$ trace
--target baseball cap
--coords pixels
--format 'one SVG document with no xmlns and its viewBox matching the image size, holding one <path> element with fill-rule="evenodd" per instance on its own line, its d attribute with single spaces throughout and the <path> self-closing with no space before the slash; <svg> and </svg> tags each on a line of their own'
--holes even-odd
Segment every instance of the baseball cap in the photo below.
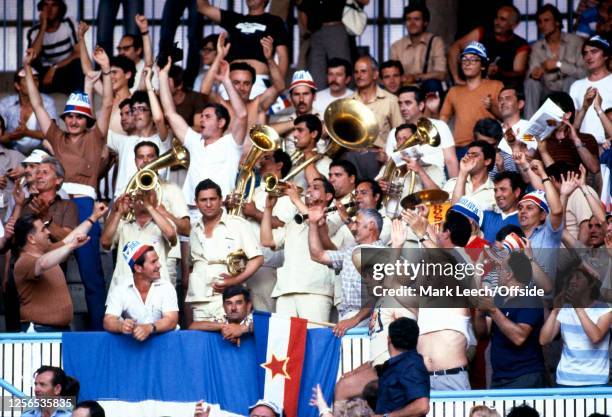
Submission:
<svg viewBox="0 0 612 417">
<path fill-rule="evenodd" d="M 525 195 L 519 202 L 519 204 L 523 202 L 530 202 L 536 205 L 543 210 L 549 215 L 550 211 L 546 198 L 544 191 L 538 190 L 532 192 Z"/>
<path fill-rule="evenodd" d="M 132 270 L 136 260 L 145 253 L 148 249 L 153 247 L 151 245 L 143 243 L 139 241 L 128 241 L 124 246 L 121 254 Z"/>
<path fill-rule="evenodd" d="M 282 415 L 282 407 L 272 401 L 264 399 L 260 399 L 253 405 L 249 407 L 249 413 L 255 408 L 261 406 L 265 406 L 267 407 L 275 413 L 277 417 L 281 417 Z"/>
<path fill-rule="evenodd" d="M 460 56 L 462 57 L 467 54 L 473 54 L 479 56 L 484 62 L 484 63 L 488 62 L 488 58 L 487 51 L 485 47 L 482 43 L 475 41 L 471 41 L 462 52 Z"/>
<path fill-rule="evenodd" d="M 474 201 L 466 197 L 461 197 L 458 202 L 453 205 L 450 209 L 463 215 L 469 219 L 473 221 L 480 227 L 482 226 L 482 222 L 484 217 L 483 212 L 479 205 Z"/>
<path fill-rule="evenodd" d="M 40 149 L 34 149 L 25 159 L 20 162 L 23 164 L 40 164 L 44 158 L 46 158 L 50 156 L 49 154 L 44 151 Z"/>
<path fill-rule="evenodd" d="M 608 54 L 610 51 L 610 44 L 608 40 L 599 35 L 594 35 L 585 42 L 586 45 L 588 45 L 601 49 Z"/>
<path fill-rule="evenodd" d="M 293 74 L 292 81 L 290 85 L 289 90 L 290 91 L 296 87 L 301 86 L 306 86 L 311 88 L 316 91 L 317 90 L 316 85 L 309 71 L 305 70 L 298 70 Z"/>
</svg>

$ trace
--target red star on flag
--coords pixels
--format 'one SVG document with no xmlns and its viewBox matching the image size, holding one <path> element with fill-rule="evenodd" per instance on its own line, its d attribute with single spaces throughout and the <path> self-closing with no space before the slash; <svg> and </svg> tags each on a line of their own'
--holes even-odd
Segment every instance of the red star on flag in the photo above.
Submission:
<svg viewBox="0 0 612 417">
<path fill-rule="evenodd" d="M 277 375 L 287 379 L 291 379 L 290 375 L 287 372 L 287 368 L 289 357 L 282 359 L 277 358 L 273 353 L 271 359 L 269 362 L 261 364 L 262 367 L 272 372 L 272 379 Z"/>
</svg>

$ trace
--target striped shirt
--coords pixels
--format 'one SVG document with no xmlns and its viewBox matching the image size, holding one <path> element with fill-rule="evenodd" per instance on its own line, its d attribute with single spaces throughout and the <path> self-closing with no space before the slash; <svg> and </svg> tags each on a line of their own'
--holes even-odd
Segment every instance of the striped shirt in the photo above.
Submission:
<svg viewBox="0 0 612 417">
<path fill-rule="evenodd" d="M 73 21 L 69 18 L 64 18 L 60 24 L 59 28 L 54 32 L 46 32 L 44 35 L 42 50 L 40 57 L 42 65 L 46 67 L 51 66 L 67 58 L 72 52 L 78 41 L 77 36 L 76 27 Z M 28 47 L 32 47 L 35 40 L 40 29 L 40 25 L 35 25 L 27 32 Z"/>
<path fill-rule="evenodd" d="M 608 349 L 610 338 L 610 332 L 597 344 L 593 344 L 586 334 L 573 307 L 563 307 L 559 313 L 557 320 L 561 325 L 560 329 L 563 341 L 563 348 L 561 358 L 556 370 L 556 383 L 570 386 L 603 385 L 608 383 L 609 365 L 609 354 Z M 598 302 L 592 307 L 585 309 L 588 316 L 595 324 L 604 315 L 612 311 L 606 304 Z"/>
</svg>

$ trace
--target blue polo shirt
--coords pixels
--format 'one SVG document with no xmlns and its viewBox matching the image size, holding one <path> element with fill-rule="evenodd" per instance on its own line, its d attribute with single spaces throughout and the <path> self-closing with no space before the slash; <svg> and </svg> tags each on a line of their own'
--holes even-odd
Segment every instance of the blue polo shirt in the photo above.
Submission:
<svg viewBox="0 0 612 417">
<path fill-rule="evenodd" d="M 541 299 L 536 297 L 514 297 L 505 299 L 496 295 L 495 304 L 508 319 L 516 324 L 523 323 L 529 325 L 532 330 L 522 346 L 516 346 L 499 328 L 493 320 L 491 334 L 491 363 L 493 370 L 493 380 L 504 379 L 512 379 L 526 374 L 544 371 L 544 362 L 541 345 L 539 343 L 539 334 L 544 321 L 544 313 Z"/>
<path fill-rule="evenodd" d="M 383 372 L 379 380 L 379 385 L 378 398 L 376 408 L 376 414 L 383 414 L 392 412 L 400 409 L 417 399 L 424 397 L 430 398 L 430 381 L 429 374 L 424 364 L 422 356 L 414 349 L 391 358 L 383 365 Z"/>
<path fill-rule="evenodd" d="M 527 236 L 530 242 L 535 260 L 540 265 L 554 282 L 557 270 L 557 261 L 558 249 L 560 248 L 562 235 L 564 227 L 564 221 L 555 231 L 550 222 L 550 216 L 547 216 L 544 223 L 534 228 L 530 236 Z"/>
<path fill-rule="evenodd" d="M 497 232 L 504 226 L 512 224 L 520 227 L 518 215 L 518 211 L 517 211 L 505 216 L 501 213 L 490 210 L 485 210 L 481 229 L 484 234 L 484 239 L 491 243 L 495 242 Z"/>
</svg>

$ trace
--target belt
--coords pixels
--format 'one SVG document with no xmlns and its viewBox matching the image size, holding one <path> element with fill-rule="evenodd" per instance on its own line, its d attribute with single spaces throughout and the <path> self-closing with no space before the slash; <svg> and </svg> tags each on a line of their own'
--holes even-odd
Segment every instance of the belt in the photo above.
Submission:
<svg viewBox="0 0 612 417">
<path fill-rule="evenodd" d="M 467 371 L 468 369 L 464 366 L 460 366 L 462 367 L 458 367 L 444 370 L 429 372 L 429 375 L 441 376 L 442 375 L 452 375 L 457 374 L 463 371 Z"/>
<path fill-rule="evenodd" d="M 342 24 L 342 21 L 332 21 L 330 22 L 323 22 L 322 25 L 325 26 L 333 26 Z"/>
</svg>

